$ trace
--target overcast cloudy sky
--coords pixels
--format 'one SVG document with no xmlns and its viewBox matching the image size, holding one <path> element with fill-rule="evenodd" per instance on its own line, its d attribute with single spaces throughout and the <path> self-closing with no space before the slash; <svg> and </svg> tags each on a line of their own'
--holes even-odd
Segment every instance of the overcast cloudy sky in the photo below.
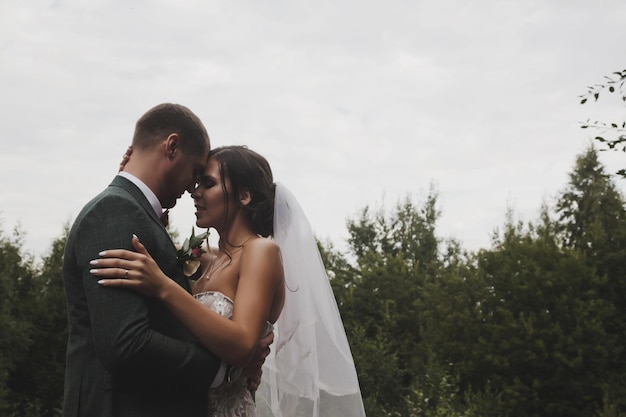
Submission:
<svg viewBox="0 0 626 417">
<path fill-rule="evenodd" d="M 588 118 L 624 120 L 622 104 L 608 97 L 595 104 L 580 105 L 578 97 L 592 84 L 626 66 L 626 1 L 440 0 L 239 1 L 129 0 L 3 0 L 0 7 L 0 130 L 3 136 L 0 157 L 0 227 L 6 235 L 18 224 L 26 233 L 25 248 L 42 255 L 88 200 L 110 183 L 139 115 L 157 103 L 169 101 L 187 105 L 204 120 L 214 145 L 245 144 L 265 155 L 273 166 L 275 178 L 288 186 L 300 200 L 319 238 L 330 239 L 340 247 L 347 236 L 345 222 L 365 206 L 389 206 L 410 194 L 420 203 L 433 183 L 440 196 L 439 236 L 458 238 L 466 249 L 488 248 L 492 231 L 503 224 L 508 206 L 524 221 L 536 219 L 541 204 L 563 189 L 576 157 L 589 143 L 589 133 L 578 126 Z M 186 194 L 172 215 L 173 225 L 186 235 L 194 221 L 191 199 Z M 614 171 L 623 163 L 623 154 L 602 154 L 603 161 Z"/>
</svg>

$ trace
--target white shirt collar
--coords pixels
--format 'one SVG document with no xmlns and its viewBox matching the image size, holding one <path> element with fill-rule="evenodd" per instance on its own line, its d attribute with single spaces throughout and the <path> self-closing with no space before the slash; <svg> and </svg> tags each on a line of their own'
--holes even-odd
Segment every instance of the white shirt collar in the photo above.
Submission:
<svg viewBox="0 0 626 417">
<path fill-rule="evenodd" d="M 159 218 L 162 214 L 163 210 L 160 202 L 157 197 L 151 189 L 142 181 L 133 175 L 125 171 L 121 171 L 117 174 L 129 180 L 139 188 L 146 198 Z"/>
</svg>

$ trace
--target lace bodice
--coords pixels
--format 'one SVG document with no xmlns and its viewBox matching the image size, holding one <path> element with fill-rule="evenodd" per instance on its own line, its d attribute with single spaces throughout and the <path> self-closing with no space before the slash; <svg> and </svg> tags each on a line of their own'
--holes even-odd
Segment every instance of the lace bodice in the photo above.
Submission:
<svg viewBox="0 0 626 417">
<path fill-rule="evenodd" d="M 216 291 L 206 291 L 194 295 L 194 297 L 204 305 L 208 307 L 222 316 L 231 319 L 233 314 L 234 307 L 234 303 L 232 299 L 220 292 Z M 273 325 L 267 321 L 263 335 L 266 336 L 269 332 L 273 330 Z"/>
<path fill-rule="evenodd" d="M 204 305 L 210 308 L 210 309 L 227 318 L 232 318 L 234 307 L 234 302 L 228 297 L 220 292 L 214 291 L 205 291 L 193 296 L 198 300 Z"/>
</svg>

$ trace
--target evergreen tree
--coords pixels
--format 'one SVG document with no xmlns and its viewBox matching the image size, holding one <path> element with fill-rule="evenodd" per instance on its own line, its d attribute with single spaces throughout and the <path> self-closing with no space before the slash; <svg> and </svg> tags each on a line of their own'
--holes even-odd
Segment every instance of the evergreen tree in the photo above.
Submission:
<svg viewBox="0 0 626 417">
<path fill-rule="evenodd" d="M 624 200 L 598 159 L 598 154 L 595 148 L 591 147 L 577 158 L 574 170 L 570 173 L 568 186 L 562 193 L 557 202 L 556 208 L 558 216 L 558 224 L 564 246 L 579 250 L 585 254 L 600 267 L 605 261 L 604 257 L 616 248 L 622 247 L 626 241 Z"/>
<path fill-rule="evenodd" d="M 557 204 L 558 226 L 560 237 L 565 247 L 576 249 L 584 255 L 588 266 L 594 269 L 601 279 L 598 290 L 600 298 L 610 303 L 612 314 L 604 318 L 604 325 L 610 339 L 605 348 L 611 352 L 606 384 L 609 398 L 626 398 L 626 352 L 623 347 L 623 342 L 626 338 L 626 304 L 623 299 L 626 292 L 626 219 L 625 200 L 599 160 L 596 149 L 591 147 L 578 157 L 568 185 L 559 198 Z M 626 407 L 626 402 L 621 402 L 621 407 Z"/>
<path fill-rule="evenodd" d="M 3 415 L 26 417 L 46 417 L 59 416 L 61 412 L 65 363 L 65 350 L 67 339 L 67 319 L 62 277 L 62 259 L 67 227 L 64 236 L 54 241 L 49 255 L 44 258 L 42 265 L 35 269 L 32 257 L 21 254 L 21 240 L 13 241 L 4 240 L 0 257 L 1 282 L 4 288 L 8 288 L 7 299 L 2 299 L 9 307 L 7 313 L 0 322 L 3 326 L 20 323 L 13 337 L 2 338 L 2 350 L 0 356 L 7 355 L 10 359 L 8 367 L 2 367 L 5 371 L 3 381 L 5 397 L 2 402 Z"/>
<path fill-rule="evenodd" d="M 0 415 L 22 415 L 21 410 L 14 408 L 14 397 L 21 394 L 11 385 L 12 377 L 21 364 L 28 360 L 27 348 L 31 345 L 36 329 L 36 323 L 32 321 L 27 313 L 31 302 L 31 291 L 34 279 L 33 257 L 22 252 L 23 234 L 17 227 L 11 237 L 5 236 L 4 231 L 0 228 Z"/>
</svg>

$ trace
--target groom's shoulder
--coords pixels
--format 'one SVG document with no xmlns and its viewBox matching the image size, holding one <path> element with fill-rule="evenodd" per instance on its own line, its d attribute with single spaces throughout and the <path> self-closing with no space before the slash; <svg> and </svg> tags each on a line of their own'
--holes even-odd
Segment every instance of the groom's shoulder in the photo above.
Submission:
<svg viewBox="0 0 626 417">
<path fill-rule="evenodd" d="M 85 209 L 91 207 L 106 203 L 112 203 L 118 201 L 129 200 L 133 200 L 131 193 L 125 188 L 117 185 L 114 181 L 107 187 L 89 201 L 84 207 Z"/>
<path fill-rule="evenodd" d="M 77 221 L 89 214 L 95 211 L 116 211 L 139 206 L 139 204 L 130 192 L 123 187 L 117 186 L 113 183 L 107 187 L 85 204 L 76 219 Z"/>
</svg>

